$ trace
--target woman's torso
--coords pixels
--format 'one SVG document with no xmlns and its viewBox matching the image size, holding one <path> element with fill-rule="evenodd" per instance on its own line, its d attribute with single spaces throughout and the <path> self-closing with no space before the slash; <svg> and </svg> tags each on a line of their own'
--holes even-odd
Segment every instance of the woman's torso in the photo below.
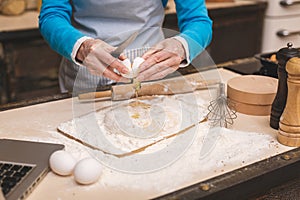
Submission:
<svg viewBox="0 0 300 200">
<path fill-rule="evenodd" d="M 72 0 L 73 10 L 73 17 L 72 22 L 75 27 L 86 35 L 94 38 L 98 38 L 114 46 L 118 46 L 135 31 L 139 31 L 139 35 L 134 42 L 129 45 L 127 49 L 139 48 L 145 46 L 151 46 L 163 39 L 163 35 L 161 27 L 164 19 L 164 9 L 162 0 L 91 0 Z M 96 84 L 104 85 L 111 84 L 112 81 L 102 77 L 97 77 L 90 75 L 86 68 L 82 69 L 64 58 L 60 71 L 60 82 L 62 91 L 71 90 L 76 81 L 78 82 L 76 87 L 83 87 L 82 89 L 86 89 L 85 87 L 95 87 Z M 80 71 L 81 75 L 76 74 Z"/>
</svg>

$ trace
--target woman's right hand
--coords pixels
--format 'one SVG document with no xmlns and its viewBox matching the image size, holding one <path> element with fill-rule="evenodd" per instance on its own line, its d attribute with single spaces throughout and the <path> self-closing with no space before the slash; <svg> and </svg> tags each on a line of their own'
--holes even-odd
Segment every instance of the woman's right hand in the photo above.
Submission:
<svg viewBox="0 0 300 200">
<path fill-rule="evenodd" d="M 84 65 L 89 70 L 91 74 L 106 77 L 112 80 L 119 82 L 128 82 L 129 80 L 116 73 L 115 73 L 114 69 L 124 74 L 128 73 L 128 69 L 116 58 L 111 55 L 111 52 L 115 50 L 116 48 L 99 39 L 86 39 L 81 45 L 77 52 L 76 59 Z M 119 58 L 124 61 L 125 57 L 121 55 Z"/>
</svg>

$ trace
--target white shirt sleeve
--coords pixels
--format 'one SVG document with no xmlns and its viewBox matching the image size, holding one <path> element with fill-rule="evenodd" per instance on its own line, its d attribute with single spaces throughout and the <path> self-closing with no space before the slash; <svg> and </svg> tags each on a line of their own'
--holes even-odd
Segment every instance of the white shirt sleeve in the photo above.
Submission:
<svg viewBox="0 0 300 200">
<path fill-rule="evenodd" d="M 80 38 L 76 41 L 76 42 L 73 48 L 71 55 L 72 61 L 76 64 L 80 66 L 83 66 L 81 62 L 80 64 L 76 59 L 77 51 L 78 51 L 80 47 L 83 42 L 89 39 L 93 39 L 90 37 L 85 36 Z"/>
<path fill-rule="evenodd" d="M 183 37 L 179 36 L 174 36 L 173 38 L 177 40 L 182 43 L 183 46 L 185 51 L 186 56 L 186 60 L 185 60 L 178 66 L 181 68 L 188 66 L 191 62 L 190 60 L 189 51 L 188 43 L 187 42 Z"/>
</svg>

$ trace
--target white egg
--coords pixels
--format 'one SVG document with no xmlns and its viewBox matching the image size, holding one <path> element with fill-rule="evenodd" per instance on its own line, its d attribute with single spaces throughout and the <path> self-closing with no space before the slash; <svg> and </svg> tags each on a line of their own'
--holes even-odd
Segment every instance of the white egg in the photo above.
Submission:
<svg viewBox="0 0 300 200">
<path fill-rule="evenodd" d="M 144 62 L 145 61 L 144 59 L 140 57 L 136 57 L 133 62 L 132 65 L 129 59 L 124 59 L 126 60 L 121 61 L 127 68 L 129 71 L 129 72 L 125 74 L 123 73 L 121 73 L 122 76 L 130 79 L 134 78 L 138 75 L 139 71 L 139 68 L 140 64 Z"/>
<path fill-rule="evenodd" d="M 49 164 L 52 171 L 57 174 L 62 176 L 66 176 L 71 175 L 75 166 L 76 162 L 76 161 L 73 156 L 69 153 L 63 150 L 59 150 L 52 153 L 49 159 Z"/>
<path fill-rule="evenodd" d="M 102 175 L 102 165 L 96 160 L 92 158 L 87 158 L 80 160 L 76 165 L 74 169 L 74 177 L 76 182 L 80 184 L 84 184 L 85 185 L 94 183 L 99 180 L 101 173 Z"/>
<path fill-rule="evenodd" d="M 126 69 L 129 69 L 130 71 L 131 67 L 131 63 L 130 59 L 127 58 L 121 61 L 120 62 L 128 68 Z"/>
<path fill-rule="evenodd" d="M 145 61 L 142 57 L 136 57 L 133 62 L 132 67 L 132 69 L 134 77 L 135 77 L 137 76 L 139 72 L 139 68 L 141 64 Z"/>
</svg>

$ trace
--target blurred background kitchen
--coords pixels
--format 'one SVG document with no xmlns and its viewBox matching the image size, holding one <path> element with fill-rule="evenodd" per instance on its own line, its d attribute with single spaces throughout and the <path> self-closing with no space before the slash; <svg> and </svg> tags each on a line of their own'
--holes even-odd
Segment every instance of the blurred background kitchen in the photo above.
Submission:
<svg viewBox="0 0 300 200">
<path fill-rule="evenodd" d="M 209 14 L 213 21 L 213 39 L 207 50 L 216 64 L 220 64 L 228 62 L 236 62 L 240 59 L 254 58 L 255 55 L 260 55 L 264 53 L 273 53 L 286 46 L 287 42 L 292 42 L 295 47 L 300 47 L 300 0 L 268 0 L 264 1 L 252 0 L 206 0 Z M 24 100 L 46 96 L 60 93 L 58 85 L 58 70 L 61 57 L 56 53 L 50 49 L 41 36 L 38 29 L 38 17 L 41 0 L 0 0 L 0 104 L 4 104 Z M 166 28 L 178 30 L 174 4 L 173 0 L 169 0 L 168 6 L 165 10 L 166 14 L 164 26 Z"/>
</svg>

